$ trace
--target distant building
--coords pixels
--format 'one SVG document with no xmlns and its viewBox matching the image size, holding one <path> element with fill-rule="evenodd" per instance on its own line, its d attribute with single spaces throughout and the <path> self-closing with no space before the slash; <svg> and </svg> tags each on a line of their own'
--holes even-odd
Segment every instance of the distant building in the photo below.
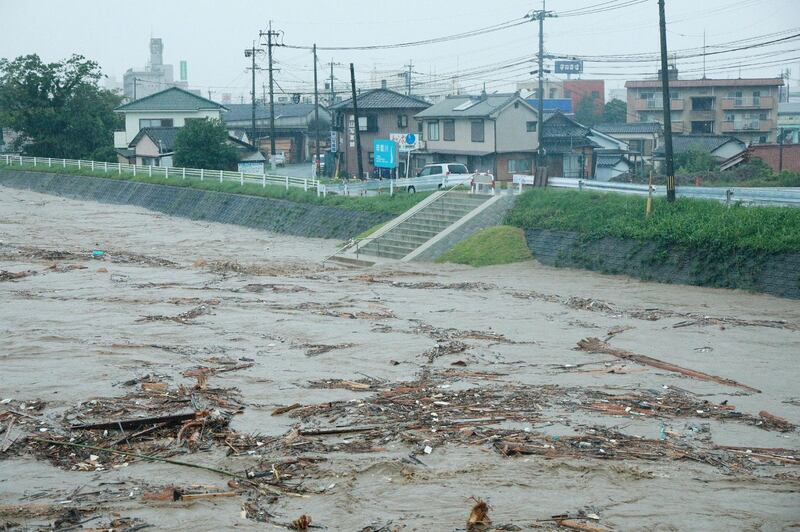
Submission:
<svg viewBox="0 0 800 532">
<path fill-rule="evenodd" d="M 629 146 L 630 156 L 636 159 L 640 158 L 647 163 L 652 163 L 652 159 L 653 151 L 661 145 L 663 137 L 663 129 L 660 123 L 654 122 L 647 122 L 643 123 L 604 123 L 595 125 L 594 129 L 626 142 Z"/>
<path fill-rule="evenodd" d="M 543 103 L 543 110 L 545 114 L 557 111 L 569 116 L 573 115 L 574 113 L 573 103 L 571 99 L 567 98 L 553 99 L 546 98 Z M 526 99 L 529 104 L 538 110 L 538 99 L 533 99 L 529 98 Z"/>
<path fill-rule="evenodd" d="M 414 115 L 430 106 L 428 102 L 387 89 L 375 89 L 365 91 L 357 95 L 357 104 L 359 115 L 359 128 L 362 150 L 362 169 L 371 174 L 374 168 L 373 140 L 389 139 L 391 133 L 417 133 L 417 126 L 414 121 Z M 344 154 L 344 172 L 348 175 L 358 175 L 358 165 L 355 132 L 356 125 L 352 97 L 329 108 L 334 113 L 333 126 L 337 133 L 339 150 Z M 406 160 L 401 158 L 399 174 L 405 175 Z"/>
<path fill-rule="evenodd" d="M 546 80 L 543 85 L 544 87 L 545 101 L 549 99 L 568 99 L 572 101 L 572 113 L 576 112 L 581 101 L 585 98 L 590 98 L 594 104 L 594 108 L 596 115 L 602 113 L 605 102 L 605 80 L 573 79 L 565 79 L 563 80 Z M 517 84 L 517 89 L 531 91 L 531 98 L 538 99 L 538 81 L 532 81 Z"/>
<path fill-rule="evenodd" d="M 490 172 L 499 180 L 511 181 L 513 174 L 532 174 L 538 142 L 539 120 L 537 110 L 517 93 L 451 96 L 415 115 L 423 126 L 421 132 L 426 143 L 426 150 L 417 157 L 418 164 L 441 162 L 458 162 L 466 164 L 470 171 Z"/>
<path fill-rule="evenodd" d="M 274 103 L 275 113 L 276 153 L 284 153 L 287 164 L 309 160 L 311 149 L 311 145 L 316 133 L 314 127 L 315 107 L 313 103 Z M 230 132 L 242 130 L 252 137 L 252 104 L 229 104 L 222 118 Z M 266 153 L 270 153 L 271 145 L 269 140 L 270 126 L 270 106 L 258 103 L 255 110 L 256 129 L 254 137 L 247 141 L 255 143 Z M 319 112 L 321 146 L 329 137 L 331 114 L 320 105 Z"/>
<path fill-rule="evenodd" d="M 163 41 L 159 38 L 150 38 L 150 60 L 144 68 L 139 70 L 128 69 L 123 76 L 123 88 L 124 96 L 130 100 L 140 99 L 170 87 L 176 87 L 188 89 L 188 82 L 185 75 L 181 75 L 182 79 L 178 81 L 174 80 L 173 65 L 163 63 Z M 181 74 L 185 74 L 185 63 L 181 63 Z"/>
<path fill-rule="evenodd" d="M 686 134 L 673 136 L 673 151 L 675 155 L 679 155 L 690 152 L 692 150 L 710 154 L 723 170 L 742 161 L 747 152 L 747 144 L 734 136 L 724 135 L 710 135 Z M 663 144 L 654 150 L 653 155 L 659 169 L 665 158 L 665 148 Z"/>
<path fill-rule="evenodd" d="M 800 102 L 783 102 L 779 104 L 778 113 L 778 129 L 779 141 L 785 144 L 800 144 Z"/>
<path fill-rule="evenodd" d="M 784 83 L 782 78 L 759 78 L 755 79 L 697 79 L 693 80 L 671 79 L 670 86 L 672 132 L 700 135 L 732 135 L 747 143 L 772 143 L 776 141 L 778 112 L 779 90 Z M 663 102 L 660 79 L 627 81 L 624 85 L 627 89 L 628 122 L 663 122 Z"/>
</svg>

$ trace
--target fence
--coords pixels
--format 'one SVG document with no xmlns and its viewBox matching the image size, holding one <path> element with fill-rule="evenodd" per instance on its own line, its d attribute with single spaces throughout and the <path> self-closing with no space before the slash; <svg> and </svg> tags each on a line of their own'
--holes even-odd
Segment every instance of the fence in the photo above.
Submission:
<svg viewBox="0 0 800 532">
<path fill-rule="evenodd" d="M 227 181 L 238 181 L 240 185 L 249 184 L 260 184 L 263 188 L 268 185 L 281 186 L 287 188 L 301 188 L 306 191 L 316 191 L 317 195 L 327 195 L 328 189 L 316 179 L 263 174 L 252 174 L 241 172 L 187 168 L 179 167 L 165 167 L 146 165 L 136 165 L 93 161 L 9 155 L 3 155 L 0 161 L 9 166 L 20 165 L 30 165 L 43 168 L 75 168 L 88 171 L 130 176 L 136 176 L 161 177 L 167 180 L 172 179 L 199 179 L 200 181 L 211 180 L 222 182 Z"/>
<path fill-rule="evenodd" d="M 770 187 L 766 188 L 746 187 L 676 187 L 676 196 L 712 200 L 728 203 L 739 202 L 748 204 L 777 205 L 800 207 L 800 188 L 788 188 Z M 648 185 L 610 182 L 604 182 L 556 177 L 548 179 L 548 185 L 552 187 L 583 190 L 591 190 L 640 195 L 648 195 Z M 653 186 L 653 196 L 666 196 L 666 186 Z"/>
</svg>

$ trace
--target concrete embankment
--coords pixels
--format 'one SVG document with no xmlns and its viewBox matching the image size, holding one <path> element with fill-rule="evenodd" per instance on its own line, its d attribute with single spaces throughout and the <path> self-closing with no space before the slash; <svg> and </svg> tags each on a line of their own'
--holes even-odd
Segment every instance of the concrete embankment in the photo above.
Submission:
<svg viewBox="0 0 800 532">
<path fill-rule="evenodd" d="M 595 240 L 585 240 L 579 232 L 527 229 L 526 240 L 535 258 L 543 264 L 559 267 L 581 268 L 611 274 L 623 274 L 650 281 L 711 287 L 734 288 L 756 291 L 787 298 L 800 298 L 800 253 L 768 254 L 732 254 L 714 253 L 709 250 L 675 246 L 666 247 L 656 243 L 609 237 Z"/>
<path fill-rule="evenodd" d="M 388 213 L 361 211 L 328 206 L 300 203 L 283 200 L 203 190 L 186 187 L 169 186 L 88 176 L 12 170 L 0 170 L 0 185 L 81 200 L 90 200 L 102 203 L 135 205 L 173 216 L 238 225 L 281 233 L 307 237 L 345 239 L 355 236 L 373 226 L 391 219 L 393 215 Z"/>
</svg>

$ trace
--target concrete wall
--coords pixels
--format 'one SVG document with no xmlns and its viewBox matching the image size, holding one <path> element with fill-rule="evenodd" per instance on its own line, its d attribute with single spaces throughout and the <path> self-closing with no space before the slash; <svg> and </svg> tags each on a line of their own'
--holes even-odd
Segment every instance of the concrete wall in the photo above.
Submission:
<svg viewBox="0 0 800 532">
<path fill-rule="evenodd" d="M 75 199 L 97 201 L 102 203 L 135 205 L 170 215 L 193 219 L 240 225 L 253 228 L 306 237 L 345 239 L 355 236 L 375 225 L 393 218 L 391 214 L 360 211 L 317 205 L 298 203 L 282 200 L 207 191 L 185 187 L 176 187 L 105 178 L 12 170 L 0 170 L 0 185 Z"/>
<path fill-rule="evenodd" d="M 650 242 L 644 243 L 633 240 L 606 237 L 598 240 L 584 240 L 580 234 L 566 231 L 536 230 L 526 230 L 526 240 L 535 258 L 543 264 L 560 267 L 582 268 L 612 274 L 625 274 L 645 280 L 669 283 L 743 289 L 789 298 L 800 298 L 800 253 L 790 254 L 776 254 L 712 256 L 706 250 L 663 246 Z"/>
</svg>

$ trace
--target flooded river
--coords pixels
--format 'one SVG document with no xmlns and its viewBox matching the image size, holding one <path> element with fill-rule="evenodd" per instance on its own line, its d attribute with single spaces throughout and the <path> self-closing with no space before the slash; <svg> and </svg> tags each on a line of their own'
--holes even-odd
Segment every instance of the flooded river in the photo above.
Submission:
<svg viewBox="0 0 800 532">
<path fill-rule="evenodd" d="M 328 530 L 463 530 L 476 500 L 488 502 L 492 526 L 507 530 L 556 529 L 565 522 L 602 530 L 782 530 L 800 526 L 800 365 L 800 302 L 743 292 L 651 283 L 590 272 L 544 267 L 534 261 L 490 268 L 388 262 L 360 270 L 320 264 L 341 243 L 277 235 L 235 226 L 171 218 L 139 208 L 76 201 L 0 187 L 0 468 L 0 526 L 28 531 L 51 526 L 128 529 L 195 530 L 282 529 L 304 514 Z M 136 422 L 146 414 L 156 417 L 189 411 L 190 420 Z M 216 471 L 148 460 L 124 452 L 208 467 Z M 82 444 L 120 451 L 118 455 L 66 445 Z M 120 428 L 86 428 L 99 422 L 118 423 Z M 596 337 L 590 348 L 578 349 L 579 340 Z M 180 492 L 182 497 L 158 497 L 165 489 Z"/>
</svg>

